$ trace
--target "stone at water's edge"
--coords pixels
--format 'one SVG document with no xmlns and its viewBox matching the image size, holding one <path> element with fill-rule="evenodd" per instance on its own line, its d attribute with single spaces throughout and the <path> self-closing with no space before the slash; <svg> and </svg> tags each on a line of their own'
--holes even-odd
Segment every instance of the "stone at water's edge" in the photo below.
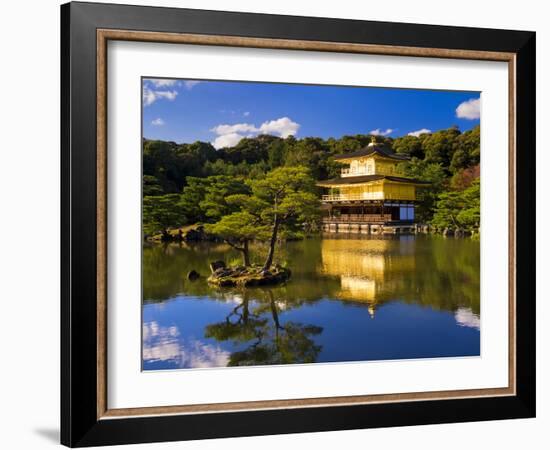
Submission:
<svg viewBox="0 0 550 450">
<path fill-rule="evenodd" d="M 200 274 L 195 270 L 192 270 L 188 272 L 187 277 L 190 281 L 194 281 L 200 278 Z"/>
<path fill-rule="evenodd" d="M 215 273 L 217 270 L 226 268 L 225 262 L 220 260 L 216 261 L 214 261 L 210 263 L 210 269 L 212 273 Z"/>
<path fill-rule="evenodd" d="M 282 283 L 288 280 L 291 275 L 291 270 L 280 266 L 274 266 L 269 270 L 263 271 L 259 268 L 255 267 L 247 268 L 242 267 L 226 268 L 218 268 L 208 279 L 209 283 L 222 287 L 235 287 L 240 286 L 244 287 L 263 286 L 273 285 Z"/>
</svg>

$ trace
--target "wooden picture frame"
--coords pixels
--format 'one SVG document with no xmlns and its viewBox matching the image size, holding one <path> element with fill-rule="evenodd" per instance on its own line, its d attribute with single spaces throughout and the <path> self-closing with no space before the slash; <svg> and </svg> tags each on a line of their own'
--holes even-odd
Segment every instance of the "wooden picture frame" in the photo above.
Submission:
<svg viewBox="0 0 550 450">
<path fill-rule="evenodd" d="M 530 417 L 535 415 L 535 103 L 535 33 L 529 32 L 359 21 L 85 3 L 76 2 L 61 6 L 61 105 L 62 241 L 61 384 L 61 442 L 69 446 L 84 446 L 302 432 Z M 509 67 L 509 186 L 509 276 L 509 386 L 505 388 L 287 400 L 256 402 L 220 403 L 197 406 L 181 405 L 128 409 L 109 409 L 106 400 L 106 343 L 107 205 L 106 43 L 110 40 L 134 41 L 350 53 L 505 61 Z"/>
</svg>

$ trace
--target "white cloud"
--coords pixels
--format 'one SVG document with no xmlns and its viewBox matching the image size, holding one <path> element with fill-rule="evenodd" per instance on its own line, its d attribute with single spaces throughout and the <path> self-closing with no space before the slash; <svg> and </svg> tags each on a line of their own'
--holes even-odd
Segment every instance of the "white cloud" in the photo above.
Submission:
<svg viewBox="0 0 550 450">
<path fill-rule="evenodd" d="M 158 79 L 146 79 L 143 88 L 143 102 L 144 106 L 148 106 L 160 99 L 165 99 L 171 101 L 175 100 L 178 94 L 177 90 L 167 88 L 174 87 L 183 86 L 185 89 L 190 90 L 196 85 L 200 83 L 200 81 L 192 80 L 183 80 L 183 81 L 172 79 L 164 79 L 160 78 Z"/>
<path fill-rule="evenodd" d="M 295 135 L 300 127 L 299 123 L 293 122 L 289 117 L 284 117 L 276 120 L 268 121 L 265 122 L 260 126 L 259 131 L 263 134 L 273 134 L 278 135 L 285 138 L 291 135 Z"/>
<path fill-rule="evenodd" d="M 148 106 L 152 104 L 156 99 L 156 97 L 153 91 L 148 88 L 144 87 L 143 90 L 143 100 L 144 106 Z"/>
<path fill-rule="evenodd" d="M 455 319 L 458 325 L 465 327 L 474 328 L 478 330 L 480 329 L 480 320 L 479 316 L 474 313 L 471 308 L 461 307 L 455 311 Z"/>
<path fill-rule="evenodd" d="M 244 117 L 248 117 L 250 114 L 250 112 L 249 111 L 245 111 L 243 114 Z"/>
<path fill-rule="evenodd" d="M 144 106 L 148 106 L 152 104 L 156 101 L 160 99 L 166 99 L 172 102 L 178 96 L 178 92 L 174 90 L 171 91 L 167 90 L 153 90 L 147 87 L 143 87 L 143 100 Z"/>
<path fill-rule="evenodd" d="M 149 82 L 154 85 L 153 86 L 158 88 L 161 87 L 170 87 L 176 85 L 177 81 L 178 80 L 170 79 L 147 79 L 145 80 Z"/>
<path fill-rule="evenodd" d="M 460 118 L 472 120 L 480 118 L 480 98 L 475 99 L 475 98 L 462 102 L 456 109 L 456 117 Z"/>
<path fill-rule="evenodd" d="M 285 138 L 292 135 L 295 135 L 301 126 L 287 117 L 283 117 L 278 119 L 264 122 L 258 127 L 250 123 L 224 124 L 217 125 L 210 130 L 219 136 L 211 143 L 216 149 L 236 145 L 243 137 L 253 137 L 259 134 L 271 134 Z"/>
<path fill-rule="evenodd" d="M 238 133 L 253 132 L 259 131 L 254 125 L 245 123 L 232 124 L 234 125 L 223 124 L 216 126 L 210 130 L 219 135 Z"/>
<path fill-rule="evenodd" d="M 175 99 L 178 94 L 178 92 L 174 90 L 175 91 L 155 91 L 155 95 L 159 98 L 163 98 L 167 99 L 171 101 Z"/>
<path fill-rule="evenodd" d="M 230 133 L 228 134 L 220 135 L 211 143 L 217 149 L 226 147 L 230 147 L 236 145 L 244 136 L 237 133 Z"/>
<path fill-rule="evenodd" d="M 431 133 L 431 130 L 424 128 L 414 131 L 408 133 L 408 136 L 413 136 L 418 137 L 423 134 Z"/>
<path fill-rule="evenodd" d="M 160 117 L 155 119 L 151 122 L 152 125 L 157 126 L 161 126 L 165 124 L 164 120 Z"/>
<path fill-rule="evenodd" d="M 195 86 L 202 82 L 195 80 L 185 80 L 187 81 L 183 81 L 182 83 L 186 89 L 190 90 Z"/>
<path fill-rule="evenodd" d="M 145 82 L 149 83 L 155 88 L 164 88 L 178 86 L 182 86 L 189 90 L 201 82 L 197 80 L 181 80 L 173 79 L 153 78 L 145 79 Z"/>
<path fill-rule="evenodd" d="M 185 339 L 181 336 L 178 328 L 174 326 L 166 327 L 160 326 L 156 321 L 143 323 L 143 332 L 142 355 L 144 363 L 168 362 L 179 368 L 192 368 L 223 367 L 227 366 L 230 356 L 229 352 L 216 345 L 204 343 L 191 338 Z"/>
<path fill-rule="evenodd" d="M 392 132 L 396 130 L 394 129 L 389 128 L 385 130 L 381 130 L 379 127 L 378 129 L 372 130 L 369 133 L 369 134 L 379 136 L 386 136 L 392 133 Z"/>
</svg>

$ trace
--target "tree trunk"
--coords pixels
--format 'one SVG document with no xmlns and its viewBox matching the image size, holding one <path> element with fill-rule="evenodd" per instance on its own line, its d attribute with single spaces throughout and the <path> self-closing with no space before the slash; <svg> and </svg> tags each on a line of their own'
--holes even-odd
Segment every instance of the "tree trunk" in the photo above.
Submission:
<svg viewBox="0 0 550 450">
<path fill-rule="evenodd" d="M 242 246 L 240 247 L 230 240 L 228 239 L 224 239 L 224 243 L 225 242 L 233 248 L 241 252 L 242 253 L 243 263 L 245 267 L 246 267 L 250 266 L 249 245 L 249 241 L 247 240 L 244 241 Z"/>
<path fill-rule="evenodd" d="M 270 300 L 270 306 L 275 327 L 275 344 L 277 351 L 280 351 L 279 342 L 279 331 L 284 329 L 283 328 L 280 324 L 278 313 L 276 304 L 275 303 L 273 295 L 271 291 L 267 291 L 270 293 L 268 293 Z"/>
<path fill-rule="evenodd" d="M 272 264 L 274 256 L 276 241 L 277 243 L 277 237 L 279 225 L 279 220 L 276 215 L 273 227 L 270 242 L 269 251 L 265 262 L 262 270 L 269 270 Z"/>
<path fill-rule="evenodd" d="M 249 267 L 250 265 L 249 245 L 249 243 L 247 239 L 245 242 L 244 240 L 243 247 L 241 248 L 243 259 L 243 263 L 245 267 Z"/>
<path fill-rule="evenodd" d="M 277 307 L 273 298 L 271 298 L 270 301 L 270 305 L 271 311 L 275 326 L 276 329 L 279 330 L 283 328 L 280 324 L 277 308 Z"/>
<path fill-rule="evenodd" d="M 242 306 L 243 304 L 243 310 L 242 319 L 244 324 L 246 325 L 248 324 L 249 314 L 249 302 L 248 298 L 244 298 L 243 301 Z"/>
</svg>

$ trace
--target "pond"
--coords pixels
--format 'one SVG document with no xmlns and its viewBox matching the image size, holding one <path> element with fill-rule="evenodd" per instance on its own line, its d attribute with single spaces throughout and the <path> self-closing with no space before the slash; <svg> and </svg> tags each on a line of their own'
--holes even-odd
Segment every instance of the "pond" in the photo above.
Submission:
<svg viewBox="0 0 550 450">
<path fill-rule="evenodd" d="M 240 263 L 239 254 L 225 244 L 201 242 L 194 244 L 143 245 L 143 370 L 154 370 L 252 365 L 381 360 L 421 358 L 478 356 L 480 352 L 480 318 L 479 241 L 428 235 L 385 237 L 341 235 L 325 235 L 320 237 L 281 244 L 277 250 L 276 261 L 292 269 L 292 277 L 285 285 L 269 288 L 222 289 L 208 285 L 209 263 L 218 259 L 230 264 Z M 253 246 L 251 259 L 261 262 L 266 252 L 264 246 Z M 189 281 L 186 274 L 194 269 L 202 275 L 197 281 Z"/>
</svg>

